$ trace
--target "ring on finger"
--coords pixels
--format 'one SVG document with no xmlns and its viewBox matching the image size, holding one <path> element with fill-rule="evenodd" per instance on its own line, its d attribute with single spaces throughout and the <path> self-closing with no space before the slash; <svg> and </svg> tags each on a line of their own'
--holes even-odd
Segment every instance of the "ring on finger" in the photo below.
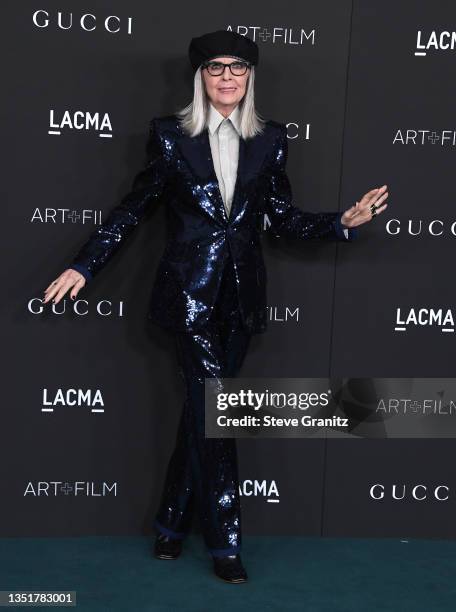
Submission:
<svg viewBox="0 0 456 612">
<path fill-rule="evenodd" d="M 374 204 L 371 204 L 370 209 L 372 217 L 377 216 L 377 209 L 379 207 Z"/>
</svg>

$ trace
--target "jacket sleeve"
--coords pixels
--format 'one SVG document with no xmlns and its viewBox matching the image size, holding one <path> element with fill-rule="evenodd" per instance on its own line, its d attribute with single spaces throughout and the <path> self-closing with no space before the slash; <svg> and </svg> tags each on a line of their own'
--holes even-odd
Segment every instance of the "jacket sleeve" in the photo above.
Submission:
<svg viewBox="0 0 456 612">
<path fill-rule="evenodd" d="M 138 172 L 133 181 L 131 189 L 110 212 L 106 220 L 93 232 L 74 258 L 69 266 L 82 274 L 88 283 L 105 266 L 114 254 L 118 250 L 142 219 L 150 206 L 157 203 L 163 194 L 167 183 L 167 163 L 163 153 L 155 122 L 153 118 L 149 125 L 149 135 L 146 147 L 147 160 L 143 169 Z"/>
<path fill-rule="evenodd" d="M 306 212 L 292 204 L 293 198 L 291 185 L 286 170 L 286 164 L 288 156 L 288 141 L 285 127 L 282 123 L 279 136 L 275 146 L 272 168 L 265 206 L 266 212 L 271 223 L 272 230 L 276 235 L 307 240 L 312 239 L 320 239 L 344 241 L 351 241 L 357 237 L 357 230 L 353 228 L 345 228 L 341 222 L 342 213 L 338 212 L 318 213 Z"/>
</svg>

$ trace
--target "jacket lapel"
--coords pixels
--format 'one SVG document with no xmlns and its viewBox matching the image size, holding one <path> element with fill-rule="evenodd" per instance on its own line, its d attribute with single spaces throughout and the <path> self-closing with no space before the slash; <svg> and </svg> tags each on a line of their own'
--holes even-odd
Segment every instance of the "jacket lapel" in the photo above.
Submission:
<svg viewBox="0 0 456 612">
<path fill-rule="evenodd" d="M 185 134 L 178 139 L 177 143 L 184 158 L 188 164 L 195 178 L 207 196 L 211 204 L 209 208 L 205 206 L 206 211 L 210 213 L 212 217 L 222 218 L 224 222 L 228 222 L 227 216 L 213 162 L 207 127 L 202 133 L 195 137 L 191 137 Z M 246 141 L 240 137 L 239 142 L 239 155 L 236 179 L 230 216 L 231 220 L 237 213 L 242 202 L 241 194 L 248 181 L 257 176 L 266 154 L 266 147 L 260 145 L 262 137 L 258 136 Z"/>
<path fill-rule="evenodd" d="M 191 137 L 185 134 L 178 139 L 177 143 L 183 157 L 189 166 L 197 183 L 200 185 L 208 199 L 209 204 L 206 202 L 204 206 L 205 210 L 213 217 L 220 219 L 221 216 L 227 222 L 226 213 L 213 163 L 207 128 L 202 133 L 194 137 Z"/>
</svg>

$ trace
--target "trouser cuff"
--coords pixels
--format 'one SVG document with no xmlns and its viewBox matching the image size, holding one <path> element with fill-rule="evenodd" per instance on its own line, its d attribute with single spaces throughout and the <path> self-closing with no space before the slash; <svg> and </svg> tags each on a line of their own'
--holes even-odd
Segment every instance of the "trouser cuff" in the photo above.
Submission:
<svg viewBox="0 0 456 612">
<path fill-rule="evenodd" d="M 208 549 L 211 555 L 215 557 L 223 557 L 231 555 L 237 554 L 241 551 L 241 546 L 237 546 L 235 547 L 228 548 L 222 549 Z"/>
<path fill-rule="evenodd" d="M 187 534 L 187 532 L 177 532 L 169 529 L 160 524 L 157 520 L 154 520 L 153 524 L 156 529 L 162 533 L 169 536 L 169 537 L 177 539 L 183 539 Z"/>
</svg>

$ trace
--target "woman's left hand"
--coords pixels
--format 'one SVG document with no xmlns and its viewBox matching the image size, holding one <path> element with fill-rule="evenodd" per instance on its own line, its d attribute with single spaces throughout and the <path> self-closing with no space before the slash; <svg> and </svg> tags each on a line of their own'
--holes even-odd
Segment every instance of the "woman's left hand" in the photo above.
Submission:
<svg viewBox="0 0 456 612">
<path fill-rule="evenodd" d="M 388 197 L 388 192 L 386 191 L 387 185 L 384 185 L 380 188 L 371 190 L 364 194 L 360 201 L 357 201 L 355 205 L 345 211 L 341 218 L 341 223 L 346 227 L 355 227 L 363 224 L 371 220 L 373 216 L 377 216 L 387 208 L 388 204 L 380 205 Z M 371 205 L 374 205 L 376 215 L 372 215 Z"/>
</svg>

